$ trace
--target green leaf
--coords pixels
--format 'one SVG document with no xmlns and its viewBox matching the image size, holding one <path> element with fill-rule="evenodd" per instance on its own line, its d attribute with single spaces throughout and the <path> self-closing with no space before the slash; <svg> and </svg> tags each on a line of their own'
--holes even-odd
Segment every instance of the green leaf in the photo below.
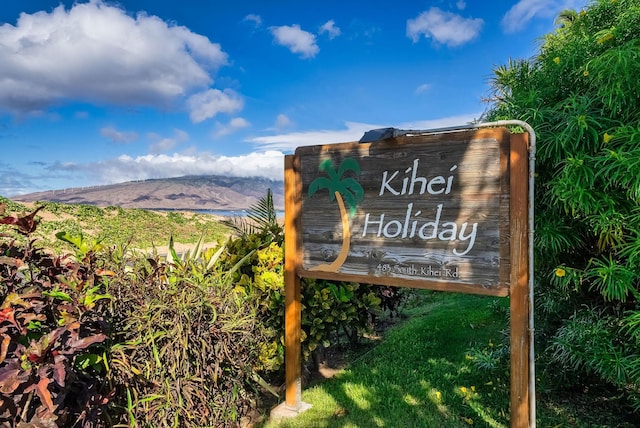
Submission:
<svg viewBox="0 0 640 428">
<path fill-rule="evenodd" d="M 112 296 L 108 294 L 91 294 L 85 296 L 83 303 L 86 306 L 90 306 L 97 301 L 103 299 L 113 299 L 113 296 Z"/>
<path fill-rule="evenodd" d="M 44 291 L 41 293 L 45 296 L 50 297 L 57 299 L 62 300 L 69 302 L 73 302 L 73 299 L 66 293 L 59 291 L 54 291 L 56 290 L 52 291 Z"/>
<path fill-rule="evenodd" d="M 85 370 L 91 367 L 97 366 L 102 360 L 102 357 L 99 355 L 93 354 L 85 354 L 76 356 L 74 360 L 74 365 L 81 370 Z"/>
<path fill-rule="evenodd" d="M 78 249 L 80 249 L 82 245 L 83 239 L 83 238 L 82 234 L 76 235 L 72 235 L 68 232 L 64 231 L 62 231 L 55 234 L 56 238 L 73 245 Z"/>
</svg>

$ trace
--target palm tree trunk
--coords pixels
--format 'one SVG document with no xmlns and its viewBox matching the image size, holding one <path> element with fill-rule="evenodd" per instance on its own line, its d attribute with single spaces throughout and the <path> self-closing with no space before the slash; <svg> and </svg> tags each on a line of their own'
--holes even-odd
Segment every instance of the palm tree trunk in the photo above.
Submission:
<svg viewBox="0 0 640 428">
<path fill-rule="evenodd" d="M 330 272 L 338 272 L 339 268 L 344 264 L 348 255 L 350 247 L 350 229 L 347 212 L 341 195 L 337 190 L 335 194 L 340 210 L 343 234 L 343 240 L 341 249 L 336 259 L 331 264 L 322 264 L 312 268 L 309 270 L 318 270 Z"/>
</svg>

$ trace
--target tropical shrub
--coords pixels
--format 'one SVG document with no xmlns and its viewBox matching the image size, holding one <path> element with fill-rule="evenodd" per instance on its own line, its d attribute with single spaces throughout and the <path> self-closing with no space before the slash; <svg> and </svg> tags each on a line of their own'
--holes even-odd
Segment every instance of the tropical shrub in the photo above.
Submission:
<svg viewBox="0 0 640 428">
<path fill-rule="evenodd" d="M 335 282 L 305 279 L 301 282 L 301 324 L 302 356 L 304 362 L 311 362 L 314 352 L 346 341 L 350 343 L 355 342 L 365 334 L 371 332 L 373 327 L 373 317 L 381 312 L 381 301 L 376 288 L 364 284 Z M 279 372 L 284 361 L 284 305 L 283 248 L 272 242 L 270 245 L 256 252 L 256 260 L 253 264 L 253 277 L 244 276 L 237 285 L 244 287 L 248 297 L 257 302 L 261 324 L 267 328 L 268 342 L 262 345 L 259 357 L 259 369 L 266 372 Z"/>
<path fill-rule="evenodd" d="M 10 234 L 2 234 L 0 242 L 0 392 L 0 423 L 4 426 L 36 426 L 41 427 L 104 426 L 103 413 L 111 395 L 105 381 L 106 353 L 103 345 L 110 333 L 108 304 L 111 297 L 106 291 L 112 273 L 100 267 L 94 252 L 95 246 L 88 247 L 76 256 L 52 256 L 33 246 L 33 240 L 29 239 L 25 245 L 17 243 Z M 0 223 L 14 225 L 20 233 L 28 237 L 37 226 L 36 211 L 26 216 L 4 216 L 4 205 L 0 205 Z"/>
<path fill-rule="evenodd" d="M 156 255 L 145 257 L 136 253 L 119 252 L 111 257 L 120 261 L 111 285 L 111 292 L 114 296 L 114 342 L 111 348 L 110 380 L 116 388 L 116 406 L 112 407 L 114 419 L 118 417 L 129 426 L 156 427 L 236 426 L 259 407 L 261 379 L 254 368 L 258 347 L 265 340 L 256 313 L 256 308 L 237 291 L 231 278 L 238 265 L 228 271 L 220 269 L 218 258 L 225 247 L 204 249 L 201 241 L 190 251 L 179 258 L 172 245 L 166 258 Z"/>
<path fill-rule="evenodd" d="M 265 342 L 255 315 L 256 308 L 234 289 L 230 279 L 237 267 L 222 272 L 217 262 L 221 249 L 203 249 L 201 240 L 193 250 L 179 257 L 171 244 L 168 256 L 148 255 L 119 246 L 109 248 L 89 237 L 62 231 L 56 235 L 72 248 L 73 254 L 51 255 L 34 245 L 35 240 L 30 238 L 38 223 L 37 210 L 28 216 L 0 216 L 0 223 L 13 226 L 28 240 L 16 240 L 16 234 L 3 233 L 0 243 L 0 426 L 76 427 L 129 426 L 235 426 L 260 407 L 261 384 L 267 386 L 253 369 L 259 343 Z"/>
<path fill-rule="evenodd" d="M 260 324 L 266 328 L 267 341 L 261 345 L 256 367 L 260 372 L 271 377 L 276 377 L 282 374 L 284 359 L 284 275 L 283 246 L 284 238 L 282 226 L 278 223 L 271 195 L 269 191 L 266 196 L 248 210 L 247 219 L 234 219 L 226 223 L 238 233 L 228 240 L 226 252 L 222 256 L 223 269 L 227 269 L 243 258 L 249 258 L 245 264 L 233 274 L 237 289 L 242 289 L 248 301 L 256 303 Z M 355 342 L 372 329 L 374 318 L 381 313 L 382 295 L 389 310 L 395 310 L 402 299 L 403 294 L 383 288 L 362 284 L 333 282 L 309 279 L 303 279 L 301 286 L 301 342 L 303 362 L 309 363 L 316 352 L 345 341 Z"/>
<path fill-rule="evenodd" d="M 556 386 L 573 386 L 581 389 L 593 383 L 615 387 L 640 410 L 640 87 L 640 0 L 597 0 L 580 12 L 565 11 L 559 18 L 557 29 L 543 39 L 537 55 L 530 59 L 512 61 L 495 69 L 492 81 L 492 104 L 487 116 L 488 121 L 503 119 L 521 119 L 532 125 L 538 137 L 535 197 L 535 247 L 537 348 L 544 366 L 553 367 L 549 375 L 558 377 Z"/>
<path fill-rule="evenodd" d="M 53 255 L 39 247 L 33 237 L 39 222 L 38 211 L 22 216 L 5 216 L 0 210 L 0 224 L 18 229 L 18 233 L 2 234 L 0 244 L 0 400 L 0 422 L 13 426 L 129 426 L 152 427 L 231 426 L 246 424 L 259 410 L 266 391 L 278 395 L 263 378 L 279 382 L 283 367 L 284 295 L 282 229 L 275 216 L 253 217 L 251 231 L 242 229 L 224 245 L 205 248 L 203 238 L 184 254 L 177 254 L 171 238 L 168 255 L 131 249 L 124 240 L 110 246 L 74 228 L 56 232 L 56 238 L 72 252 Z M 380 289 L 358 284 L 303 281 L 303 348 L 306 361 L 319 349 L 361 337 L 380 310 Z M 386 293 L 388 308 L 397 304 L 400 294 Z M 57 211 L 73 209 L 62 205 L 54 205 Z"/>
</svg>

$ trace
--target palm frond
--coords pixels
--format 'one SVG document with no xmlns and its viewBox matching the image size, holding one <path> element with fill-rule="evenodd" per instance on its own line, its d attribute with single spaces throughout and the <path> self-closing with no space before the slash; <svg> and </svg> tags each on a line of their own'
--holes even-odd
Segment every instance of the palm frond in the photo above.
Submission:
<svg viewBox="0 0 640 428">
<path fill-rule="evenodd" d="M 257 225 L 255 226 L 262 230 L 271 226 L 278 222 L 275 208 L 274 206 L 272 190 L 268 188 L 266 196 L 262 198 L 255 204 L 248 209 L 247 213 L 247 217 Z"/>
<path fill-rule="evenodd" d="M 277 219 L 277 214 L 273 200 L 273 194 L 271 189 L 267 189 L 267 194 L 247 209 L 247 213 L 246 217 L 235 216 L 231 218 L 223 220 L 222 223 L 230 228 L 239 235 L 243 237 L 254 234 L 261 233 L 277 233 L 280 228 Z"/>
</svg>

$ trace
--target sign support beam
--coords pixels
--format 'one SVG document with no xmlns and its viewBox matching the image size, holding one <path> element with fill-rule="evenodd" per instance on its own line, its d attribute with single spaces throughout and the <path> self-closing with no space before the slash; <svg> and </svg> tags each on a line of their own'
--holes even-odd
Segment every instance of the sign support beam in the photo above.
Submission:
<svg viewBox="0 0 640 428">
<path fill-rule="evenodd" d="M 530 375 L 530 348 L 529 315 L 531 310 L 529 298 L 529 283 L 528 212 L 529 205 L 528 196 L 528 133 L 511 135 L 510 163 L 511 187 L 510 211 L 511 233 L 511 258 L 510 303 L 510 384 L 511 428 L 529 428 L 531 424 Z"/>
<path fill-rule="evenodd" d="M 289 207 L 285 221 L 285 335 L 286 405 L 289 409 L 297 411 L 301 408 L 301 349 L 300 345 L 301 333 L 301 279 L 296 273 L 297 231 L 296 223 L 299 215 L 298 181 L 295 171 L 295 156 L 285 156 L 285 182 L 286 202 Z"/>
<path fill-rule="evenodd" d="M 301 368 L 302 364 L 301 357 L 301 280 L 296 271 L 299 242 L 298 232 L 300 225 L 301 202 L 299 197 L 301 190 L 301 183 L 299 177 L 299 170 L 298 157 L 288 154 L 285 158 L 285 245 L 284 263 L 285 305 L 285 377 L 286 383 L 285 402 L 275 408 L 271 414 L 272 418 L 293 417 L 311 407 L 310 405 L 301 401 Z"/>
</svg>

